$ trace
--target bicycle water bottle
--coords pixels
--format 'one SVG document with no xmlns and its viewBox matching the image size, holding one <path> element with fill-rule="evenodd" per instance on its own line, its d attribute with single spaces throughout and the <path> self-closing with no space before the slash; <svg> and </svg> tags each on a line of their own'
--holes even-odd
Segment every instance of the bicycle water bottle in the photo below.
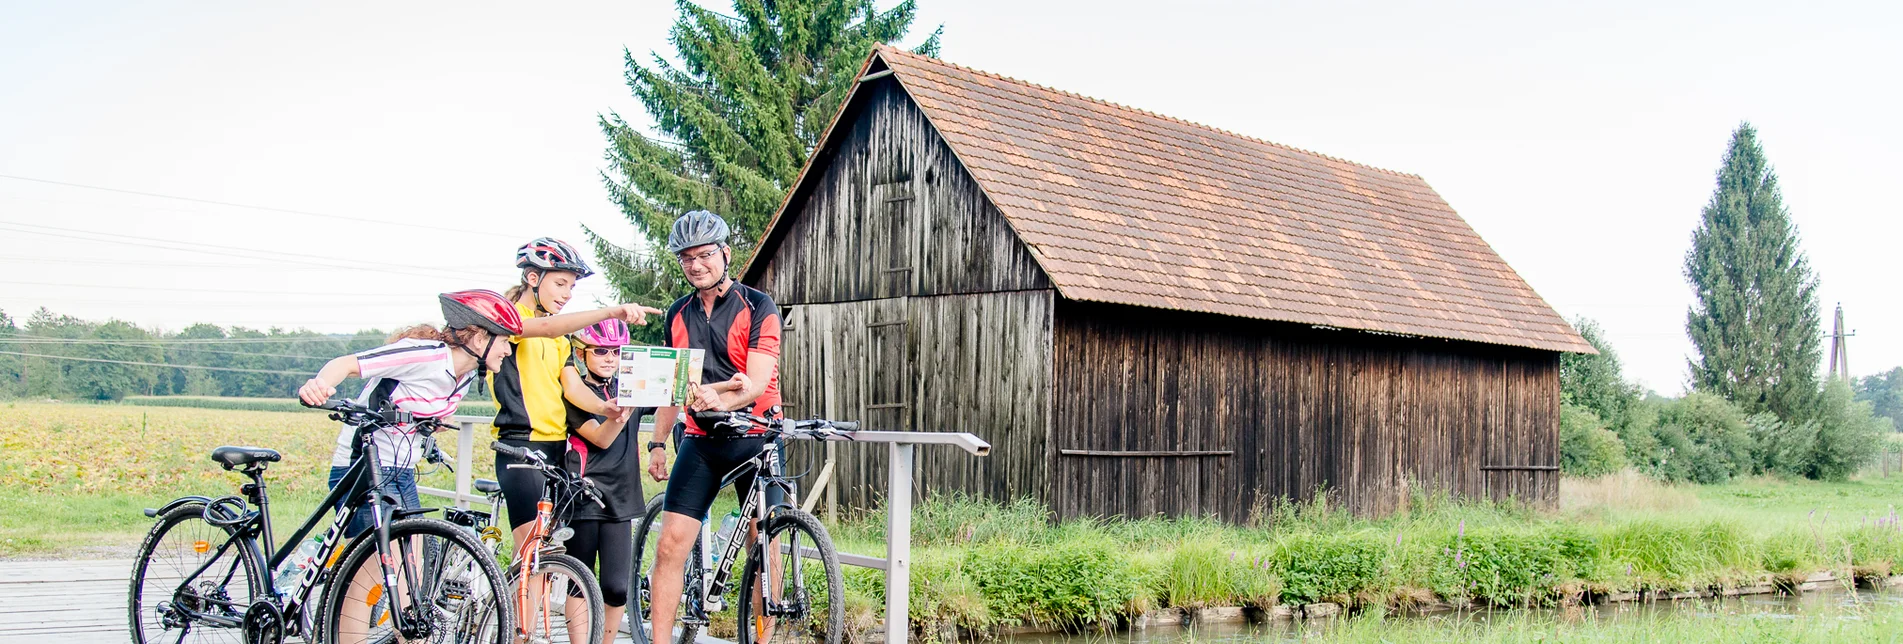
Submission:
<svg viewBox="0 0 1903 644">
<path fill-rule="evenodd" d="M 739 510 L 735 509 L 726 515 L 714 537 L 714 546 L 712 550 L 713 561 L 717 565 L 721 556 L 737 528 L 740 518 Z"/>
<path fill-rule="evenodd" d="M 312 566 L 321 548 L 321 540 L 314 536 L 299 545 L 297 549 L 280 564 L 274 579 L 274 585 L 280 594 L 288 594 L 295 590 L 296 585 L 304 572 Z"/>
</svg>

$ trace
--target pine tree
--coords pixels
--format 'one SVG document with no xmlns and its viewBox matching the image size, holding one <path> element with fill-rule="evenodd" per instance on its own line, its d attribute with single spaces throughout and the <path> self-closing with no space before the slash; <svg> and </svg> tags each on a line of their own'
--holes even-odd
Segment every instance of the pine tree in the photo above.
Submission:
<svg viewBox="0 0 1903 644">
<path fill-rule="evenodd" d="M 734 267 L 743 264 L 842 101 L 859 68 L 875 44 L 893 42 L 906 34 L 915 16 L 915 0 L 905 0 L 887 11 L 877 11 L 872 0 L 735 0 L 733 18 L 678 0 L 679 16 L 671 31 L 678 66 L 655 53 L 650 67 L 625 51 L 627 82 L 652 119 L 658 138 L 645 135 L 614 112 L 599 119 L 609 143 L 603 181 L 639 236 L 631 246 L 621 246 L 590 229 L 589 234 L 609 277 L 625 300 L 662 305 L 685 287 L 671 257 L 661 250 L 673 219 L 690 210 L 707 209 L 722 215 L 733 227 Z M 939 33 L 934 31 L 915 51 L 936 56 Z"/>
<path fill-rule="evenodd" d="M 1685 274 L 1694 288 L 1696 300 L 1687 315 L 1687 329 L 1699 355 L 1689 362 L 1694 388 L 1727 398 L 1751 413 L 1770 411 L 1791 423 L 1807 418 L 1819 393 L 1817 371 L 1821 358 L 1821 320 L 1816 297 L 1817 282 L 1799 245 L 1798 234 L 1781 199 L 1776 177 L 1759 145 L 1755 130 L 1747 122 L 1735 130 L 1717 177 L 1717 187 L 1703 214 L 1686 259 Z"/>
</svg>

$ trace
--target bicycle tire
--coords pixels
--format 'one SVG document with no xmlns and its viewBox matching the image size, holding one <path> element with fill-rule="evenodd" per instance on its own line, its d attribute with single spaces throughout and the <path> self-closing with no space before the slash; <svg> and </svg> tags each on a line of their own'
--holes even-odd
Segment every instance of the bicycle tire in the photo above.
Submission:
<svg viewBox="0 0 1903 644">
<path fill-rule="evenodd" d="M 589 613 L 589 636 L 582 642 L 601 642 L 605 625 L 605 606 L 598 579 L 579 559 L 563 554 L 544 554 L 539 557 L 538 574 L 554 573 L 566 575 L 571 582 L 579 585 L 583 601 Z M 538 628 L 546 623 L 539 616 L 518 611 L 517 619 L 518 625 L 524 625 L 530 636 L 528 641 L 555 641 L 553 634 L 540 632 Z M 521 580 L 520 565 L 510 567 L 508 578 L 511 600 L 515 599 L 515 587 Z M 562 618 L 564 628 L 569 620 L 565 608 Z M 569 642 L 576 642 L 571 636 Z"/>
<path fill-rule="evenodd" d="M 392 547 L 397 550 L 393 559 L 400 564 L 412 556 L 417 560 L 418 586 L 429 593 L 421 599 L 431 607 L 432 637 L 422 641 L 485 642 L 507 643 L 515 629 L 513 606 L 504 595 L 505 579 L 493 556 L 464 528 L 437 519 L 413 518 L 392 523 L 389 528 Z M 394 593 L 386 593 L 377 571 L 368 585 L 357 579 L 366 565 L 376 567 L 377 542 L 374 532 L 368 532 L 350 545 L 327 589 L 323 614 L 318 626 L 323 642 L 343 642 L 346 602 L 362 601 L 365 618 L 349 617 L 350 641 L 387 641 L 395 638 L 372 634 L 377 631 L 394 633 L 388 611 L 397 602 L 383 600 Z M 432 561 L 423 561 L 433 545 L 441 547 Z M 398 565 L 398 575 L 404 575 L 409 567 Z M 421 547 L 406 540 L 421 539 Z M 413 583 L 399 577 L 398 584 Z"/>
<path fill-rule="evenodd" d="M 222 616 L 242 620 L 245 610 L 253 602 L 266 596 L 267 575 L 253 540 L 239 539 L 234 548 L 213 556 L 219 544 L 232 537 L 233 529 L 213 525 L 203 520 L 207 504 L 195 502 L 174 507 L 159 518 L 142 543 L 134 562 L 128 597 L 128 611 L 131 642 L 146 644 L 152 626 L 157 625 L 160 634 L 174 629 L 165 628 L 159 605 L 175 601 L 176 583 L 210 558 L 214 561 L 200 576 L 199 590 L 208 579 L 223 579 L 211 587 L 217 592 L 225 592 L 242 568 L 244 597 L 225 596 L 236 608 L 227 607 Z M 165 547 L 178 557 L 166 565 L 169 570 L 154 570 L 153 563 L 165 554 L 160 552 L 162 540 L 187 522 L 196 522 L 198 534 L 187 535 L 194 542 L 206 542 L 208 552 L 177 552 L 178 548 Z M 151 638 L 174 642 L 244 642 L 243 630 L 237 627 L 217 628 L 201 623 L 192 623 L 185 626 L 177 638 Z M 232 568 L 215 561 L 218 557 L 230 557 Z M 193 637 L 195 628 L 204 637 Z M 168 575 L 164 579 L 155 575 L 161 572 Z"/>
<path fill-rule="evenodd" d="M 811 560 L 797 551 L 768 557 L 756 546 L 750 547 L 738 590 L 738 644 L 760 644 L 814 641 L 837 644 L 842 640 L 844 628 L 843 575 L 835 547 L 823 525 L 812 515 L 796 509 L 782 509 L 767 518 L 765 530 L 769 542 L 778 540 L 782 547 L 811 548 L 818 553 L 823 579 L 813 579 L 802 574 L 810 571 L 805 562 Z M 754 590 L 764 561 L 779 559 L 797 564 L 804 586 L 798 589 L 800 606 L 792 624 L 781 623 L 774 627 L 772 637 L 760 643 L 756 626 L 759 616 L 755 614 Z M 795 639 L 783 636 L 810 633 L 815 625 L 823 631 L 817 640 Z M 825 592 L 824 598 L 813 597 L 811 593 L 815 580 Z M 775 596 L 782 596 L 787 588 L 775 588 Z M 815 609 L 820 602 L 825 604 L 823 615 Z M 782 572 L 782 580 L 793 576 Z"/>
<path fill-rule="evenodd" d="M 649 502 L 641 520 L 637 522 L 632 541 L 633 548 L 630 585 L 630 607 L 625 614 L 634 644 L 652 644 L 649 615 L 651 607 L 651 595 L 649 591 L 649 569 L 657 553 L 660 531 L 653 529 L 664 510 L 664 494 L 656 494 Z M 697 556 L 699 543 L 696 539 L 696 553 L 690 553 L 683 572 L 683 596 L 676 609 L 676 621 L 682 632 L 673 644 L 690 644 L 698 638 L 699 625 L 688 625 L 680 619 L 690 605 L 685 591 L 701 574 L 701 557 Z"/>
</svg>

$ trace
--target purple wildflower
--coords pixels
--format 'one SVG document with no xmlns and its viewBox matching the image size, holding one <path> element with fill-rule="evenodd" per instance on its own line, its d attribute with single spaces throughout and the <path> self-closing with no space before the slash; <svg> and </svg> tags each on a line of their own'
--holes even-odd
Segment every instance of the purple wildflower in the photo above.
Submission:
<svg viewBox="0 0 1903 644">
<path fill-rule="evenodd" d="M 1237 552 L 1232 551 L 1229 556 L 1229 561 L 1233 563 L 1237 557 Z"/>
<path fill-rule="evenodd" d="M 1395 542 L 1395 546 L 1398 548 L 1402 546 L 1403 532 L 1397 532 Z"/>
<path fill-rule="evenodd" d="M 1464 538 L 1465 519 L 1462 519 L 1459 523 L 1457 533 L 1457 537 Z"/>
</svg>

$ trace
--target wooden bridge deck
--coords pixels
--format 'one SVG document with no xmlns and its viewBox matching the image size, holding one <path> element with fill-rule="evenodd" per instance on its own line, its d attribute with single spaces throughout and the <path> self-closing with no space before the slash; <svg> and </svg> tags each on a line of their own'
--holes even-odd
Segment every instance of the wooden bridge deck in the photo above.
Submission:
<svg viewBox="0 0 1903 644">
<path fill-rule="evenodd" d="M 63 644 L 122 644 L 129 641 L 127 609 L 128 587 L 132 564 L 130 560 L 92 560 L 88 561 L 0 561 L 0 644 L 36 644 L 53 641 Z M 723 641 L 702 636 L 701 644 L 731 644 Z M 624 632 L 618 641 L 631 642 Z"/>
</svg>

